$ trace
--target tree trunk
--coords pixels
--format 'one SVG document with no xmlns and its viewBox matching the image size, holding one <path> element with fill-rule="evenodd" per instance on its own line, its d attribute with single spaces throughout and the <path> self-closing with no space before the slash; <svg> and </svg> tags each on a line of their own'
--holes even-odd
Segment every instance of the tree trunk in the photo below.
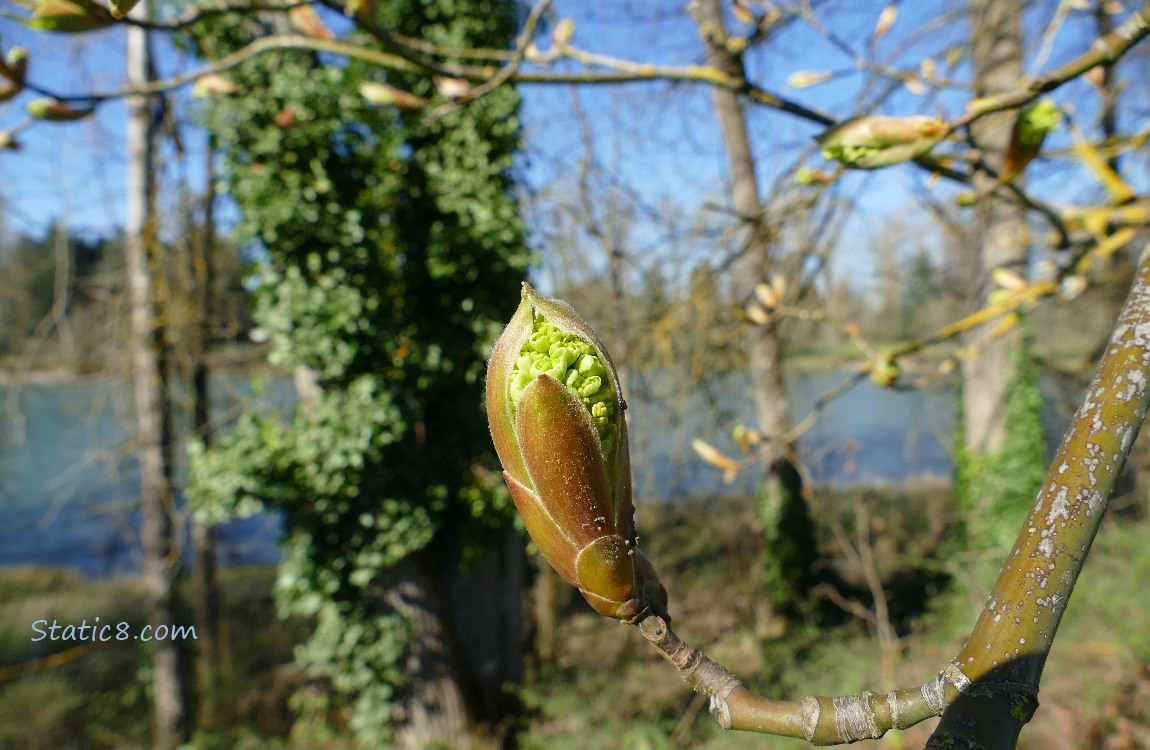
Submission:
<svg viewBox="0 0 1150 750">
<path fill-rule="evenodd" d="M 1018 347 L 1020 338 L 1017 329 L 996 340 L 979 346 L 979 356 L 966 360 L 963 369 L 964 422 L 966 445 L 972 452 L 998 451 L 1003 445 L 1005 426 L 1002 417 L 1008 381 L 1013 370 L 1010 352 Z M 1020 10 L 1017 0 L 971 0 L 972 27 L 972 51 L 976 82 L 976 96 L 981 97 L 1007 88 L 1023 77 Z M 990 273 L 994 268 L 1007 267 L 1025 276 L 1027 265 L 1027 225 L 1024 207 L 988 197 L 978 203 L 970 250 L 976 260 L 973 296 L 977 304 L 982 305 L 992 288 Z M 992 164 L 999 165 L 1008 146 L 1015 113 L 1007 112 L 983 117 L 972 126 L 974 137 Z M 986 326 L 972 332 L 972 341 L 985 339 Z M 982 189 L 993 180 L 984 176 L 976 187 Z"/>
<path fill-rule="evenodd" d="M 220 587 L 217 566 L 216 539 L 214 528 L 191 517 L 189 521 L 192 546 L 195 554 L 194 585 L 194 608 L 197 635 L 196 648 L 197 653 L 196 676 L 198 697 L 196 722 L 198 727 L 207 730 L 216 728 L 220 719 L 217 699 L 225 670 L 226 658 L 221 630 Z M 195 436 L 207 444 L 210 438 L 209 368 L 207 358 L 212 332 L 214 309 L 214 193 L 212 175 L 212 149 L 210 143 L 206 155 L 208 180 L 199 240 L 190 240 L 193 282 L 197 295 L 195 315 L 197 328 L 196 345 L 192 367 L 193 414 L 192 427 Z M 194 222 L 188 221 L 188 232 L 194 231 Z"/>
<path fill-rule="evenodd" d="M 994 321 L 969 332 L 965 341 L 978 355 L 963 361 L 963 423 L 964 449 L 958 464 L 960 502 L 964 508 L 969 542 L 976 548 L 997 549 L 1013 542 L 1013 528 L 1022 520 L 1044 471 L 1045 451 L 1040 423 L 1040 400 L 1026 361 L 1025 341 L 1019 326 L 992 340 L 986 337 Z M 970 0 L 972 51 L 977 96 L 982 97 L 1010 87 L 1022 77 L 1021 3 L 1017 0 Z M 1025 277 L 1028 269 L 1028 228 L 1024 207 L 988 196 L 976 204 L 970 251 L 974 270 L 971 296 L 977 307 L 985 306 L 993 287 L 991 271 L 1005 267 Z M 990 166 L 1000 169 L 1017 113 L 1009 112 L 985 117 L 972 124 L 972 135 Z M 974 186 L 984 191 L 994 180 L 984 175 Z"/>
<path fill-rule="evenodd" d="M 793 443 L 785 439 L 792 426 L 787 408 L 788 402 L 782 367 L 783 343 L 775 323 L 750 327 L 747 339 L 749 362 L 753 380 L 753 396 L 760 429 L 771 443 L 764 455 L 765 477 L 759 492 L 760 519 L 764 527 L 766 549 L 763 561 L 768 593 L 777 611 L 786 613 L 806 594 L 815 551 L 813 531 Z M 755 283 L 765 279 L 771 263 L 771 236 L 764 221 L 759 188 L 742 102 L 735 91 L 713 86 L 712 100 L 728 156 L 731 201 L 741 224 L 738 236 L 741 255 L 736 266 L 736 292 L 742 300 L 750 298 Z M 693 0 L 690 6 L 707 49 L 707 63 L 738 80 L 745 80 L 742 58 L 727 46 L 727 36 L 720 0 Z"/>
<path fill-rule="evenodd" d="M 459 550 L 449 543 L 435 543 L 397 565 L 388 575 L 393 582 L 386 597 L 388 608 L 404 616 L 413 632 L 404 665 L 404 684 L 395 701 L 393 748 L 412 750 L 441 746 L 465 750 L 474 746 L 472 726 L 484 722 L 491 728 L 509 712 L 504 686 L 521 678 L 522 631 L 521 590 L 523 575 L 523 543 L 517 534 L 508 530 L 500 544 L 489 547 L 479 561 L 466 573 L 459 570 Z"/>
<path fill-rule="evenodd" d="M 128 99 L 127 143 L 129 162 L 127 177 L 128 211 L 125 244 L 128 291 L 131 303 L 131 345 L 137 427 L 136 446 L 140 475 L 141 537 L 143 549 L 143 570 L 152 627 L 175 625 L 173 583 L 180 558 L 172 538 L 172 516 L 175 512 L 172 490 L 172 420 L 164 379 L 167 343 L 164 328 L 163 305 L 162 250 L 155 236 L 154 201 L 154 103 L 151 97 L 135 96 Z M 152 640 L 153 656 L 155 747 L 164 750 L 178 746 L 185 738 L 185 716 L 177 641 Z M 147 30 L 129 26 L 127 46 L 127 73 L 130 86 L 141 86 L 151 78 Z M 134 9 L 134 18 L 147 18 L 146 1 Z"/>
<path fill-rule="evenodd" d="M 403 663 L 404 685 L 393 706 L 394 737 L 392 746 L 398 750 L 420 750 L 434 743 L 465 750 L 471 746 L 466 705 L 461 685 L 461 674 L 452 646 L 441 589 L 431 573 L 436 566 L 424 565 L 417 554 L 395 566 L 388 574 L 397 582 L 390 586 L 386 598 L 388 607 L 403 616 L 411 632 L 410 645 Z"/>
<path fill-rule="evenodd" d="M 490 727 L 518 710 L 516 705 L 510 705 L 506 685 L 520 683 L 522 676 L 522 656 L 524 651 L 522 598 L 526 563 L 522 537 L 510 527 L 492 544 L 486 548 L 482 556 L 473 566 L 461 571 L 457 564 L 446 571 L 453 635 L 463 668 L 463 677 L 472 719 Z"/>
</svg>

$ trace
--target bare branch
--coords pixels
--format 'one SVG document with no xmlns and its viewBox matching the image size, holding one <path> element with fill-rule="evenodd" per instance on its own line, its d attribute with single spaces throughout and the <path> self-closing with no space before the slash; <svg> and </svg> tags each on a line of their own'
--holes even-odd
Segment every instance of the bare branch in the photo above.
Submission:
<svg viewBox="0 0 1150 750">
<path fill-rule="evenodd" d="M 1097 39 L 1088 52 L 1057 68 L 1003 93 L 975 100 L 969 103 L 967 114 L 949 124 L 952 130 L 967 126 L 972 122 L 990 113 L 1022 107 L 1042 94 L 1056 89 L 1097 66 L 1111 64 L 1117 61 L 1135 44 L 1150 34 L 1150 3 L 1130 16 L 1112 32 Z"/>
</svg>

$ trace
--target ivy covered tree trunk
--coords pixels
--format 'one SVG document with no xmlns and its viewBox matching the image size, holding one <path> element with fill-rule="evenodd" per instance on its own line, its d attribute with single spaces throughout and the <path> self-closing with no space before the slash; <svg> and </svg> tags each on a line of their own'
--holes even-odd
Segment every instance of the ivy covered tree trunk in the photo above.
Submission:
<svg viewBox="0 0 1150 750">
<path fill-rule="evenodd" d="M 764 536 L 763 573 L 767 594 L 775 612 L 791 613 L 806 595 L 817 550 L 800 472 L 795 464 L 795 446 L 784 437 L 792 430 L 782 367 L 783 343 L 777 326 L 772 323 L 750 327 L 747 337 L 748 357 L 753 383 L 753 398 L 761 432 L 771 441 L 764 454 L 765 476 L 756 493 Z M 771 265 L 770 238 L 764 222 L 759 187 L 742 103 L 735 91 L 715 86 L 711 95 L 728 156 L 730 193 L 733 207 L 742 224 L 738 237 L 742 253 L 736 268 L 736 293 L 745 300 L 752 296 L 754 283 L 765 280 Z M 745 77 L 741 58 L 728 47 L 720 0 L 693 0 L 691 7 L 707 49 L 708 64 L 740 80 Z"/>
<path fill-rule="evenodd" d="M 1029 508 L 1044 472 L 1045 446 L 1040 420 L 1041 398 L 1020 326 L 990 341 L 986 336 L 994 322 L 973 330 L 966 341 L 978 354 L 964 361 L 962 395 L 962 449 L 958 463 L 958 496 L 963 508 L 968 541 L 975 549 L 999 549 L 1013 542 L 1015 528 Z M 974 286 L 970 292 L 976 305 L 983 306 L 994 288 L 990 273 L 997 268 L 1007 268 L 1025 277 L 1028 267 L 1028 229 L 1024 207 L 988 196 L 975 206 L 970 241 Z M 1016 0 L 971 0 L 972 51 L 977 97 L 1002 91 L 1022 78 L 1021 3 Z M 1009 143 L 1015 114 L 1010 112 L 983 117 L 972 126 L 972 133 L 989 164 L 999 169 Z M 975 187 L 984 188 L 990 179 L 983 177 Z"/>
<path fill-rule="evenodd" d="M 206 111 L 207 122 L 223 153 L 232 196 L 242 210 L 240 240 L 257 243 L 265 255 L 255 317 L 272 341 L 271 361 L 307 384 L 288 422 L 254 412 L 245 415 L 232 433 L 192 458 L 191 487 L 206 515 L 238 515 L 268 507 L 283 513 L 287 535 L 278 591 L 283 611 L 315 618 L 317 629 L 298 654 L 315 675 L 323 675 L 351 707 L 350 724 L 364 745 L 467 747 L 474 721 L 496 723 L 505 709 L 502 685 L 519 677 L 521 544 L 508 542 L 512 507 L 497 473 L 482 407 L 483 370 L 489 348 L 512 310 L 528 258 L 511 188 L 511 168 L 519 137 L 517 93 L 505 87 L 439 117 L 366 102 L 363 86 L 383 84 L 428 97 L 439 81 L 348 61 L 335 66 L 306 51 L 285 51 L 247 62 L 230 74 L 243 94 L 219 98 Z M 507 45 L 516 27 L 514 4 L 447 0 L 376 4 L 376 26 L 454 48 Z M 213 21 L 198 28 L 195 40 L 205 57 L 226 54 L 261 30 Z"/>
</svg>

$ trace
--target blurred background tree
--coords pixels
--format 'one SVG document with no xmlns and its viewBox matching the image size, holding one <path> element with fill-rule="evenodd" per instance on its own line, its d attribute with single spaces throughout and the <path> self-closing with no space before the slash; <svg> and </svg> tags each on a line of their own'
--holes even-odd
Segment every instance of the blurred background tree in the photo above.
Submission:
<svg viewBox="0 0 1150 750">
<path fill-rule="evenodd" d="M 246 63 L 231 74 L 242 95 L 219 97 L 206 111 L 205 123 L 224 158 L 223 177 L 241 212 L 238 235 L 263 255 L 254 319 L 272 341 L 271 363 L 294 372 L 300 403 L 287 425 L 254 411 L 241 418 L 238 428 L 194 460 L 189 495 L 214 518 L 266 509 L 284 513 L 287 543 L 277 591 L 285 612 L 315 618 L 316 630 L 299 652 L 312 675 L 328 680 L 352 707 L 351 725 L 364 744 L 417 748 L 438 741 L 465 748 L 474 721 L 497 722 L 507 709 L 502 683 L 518 678 L 521 657 L 518 594 L 523 569 L 481 408 L 484 357 L 516 301 L 508 292 L 523 278 L 528 258 L 511 188 L 513 160 L 519 145 L 518 94 L 505 87 L 469 107 L 438 116 L 369 104 L 359 91 L 384 84 L 432 97 L 436 82 L 355 62 L 339 66 L 312 51 L 286 51 Z M 444 1 L 379 4 L 375 24 L 447 47 L 505 47 L 517 28 L 512 3 Z M 202 24 L 192 32 L 199 49 L 212 57 L 227 53 L 288 20 L 274 14 Z M 299 705 L 301 716 L 321 723 L 326 706 Z"/>
</svg>

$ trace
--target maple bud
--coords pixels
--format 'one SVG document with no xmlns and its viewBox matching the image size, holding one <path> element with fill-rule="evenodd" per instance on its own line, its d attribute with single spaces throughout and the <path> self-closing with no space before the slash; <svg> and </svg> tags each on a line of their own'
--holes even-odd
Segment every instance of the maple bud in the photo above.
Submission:
<svg viewBox="0 0 1150 750">
<path fill-rule="evenodd" d="M 110 0 L 109 4 L 112 17 L 118 20 L 127 17 L 134 7 L 138 4 L 139 0 Z"/>
<path fill-rule="evenodd" d="M 33 118 L 56 122 L 70 122 L 86 118 L 94 113 L 95 107 L 72 107 L 65 103 L 49 97 L 32 100 L 25 105 L 26 110 Z"/>
<path fill-rule="evenodd" d="M 543 299 L 524 283 L 521 304 L 495 345 L 487 371 L 487 410 L 493 441 L 504 469 L 504 478 L 528 532 L 546 559 L 602 615 L 633 622 L 650 609 L 665 615 L 666 594 L 649 562 L 639 553 L 633 522 L 629 451 L 625 415 L 616 371 L 603 344 L 586 322 L 565 302 Z"/>
<path fill-rule="evenodd" d="M 66 33 L 79 33 L 107 27 L 114 22 L 112 15 L 105 7 L 91 0 L 40 0 L 33 5 L 32 15 L 25 21 L 26 25 L 35 30 Z"/>
<path fill-rule="evenodd" d="M 0 61 L 0 75 L 18 87 L 23 88 L 28 61 L 28 53 L 26 48 L 17 46 L 10 49 L 4 59 Z"/>
<path fill-rule="evenodd" d="M 854 118 L 832 128 L 817 138 L 825 158 L 837 160 L 845 166 L 858 169 L 874 169 L 889 166 L 924 155 L 946 135 L 946 127 L 944 122 L 936 118 L 925 116 L 896 117 L 874 115 Z"/>
</svg>

